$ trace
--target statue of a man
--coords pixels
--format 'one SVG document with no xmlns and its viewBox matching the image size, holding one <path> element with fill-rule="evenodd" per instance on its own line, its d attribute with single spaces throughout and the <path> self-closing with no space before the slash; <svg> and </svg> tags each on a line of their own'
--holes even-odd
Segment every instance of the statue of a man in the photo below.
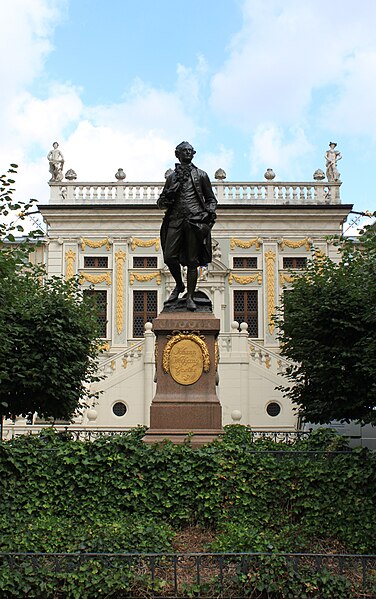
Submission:
<svg viewBox="0 0 376 599">
<path fill-rule="evenodd" d="M 61 152 L 58 148 L 59 148 L 58 142 L 53 142 L 53 149 L 48 153 L 47 158 L 49 162 L 49 172 L 51 173 L 51 177 L 50 182 L 61 181 L 63 178 L 63 174 L 64 158 Z"/>
<path fill-rule="evenodd" d="M 175 170 L 167 176 L 164 188 L 157 202 L 158 208 L 167 209 L 161 228 L 161 242 L 165 261 L 175 281 L 176 285 L 167 301 L 172 304 L 185 289 L 182 277 L 181 266 L 187 266 L 187 293 L 186 306 L 188 310 L 194 311 L 196 307 L 193 297 L 197 282 L 198 267 L 208 264 L 212 259 L 211 236 L 210 232 L 216 218 L 216 211 L 217 202 L 207 173 L 196 167 L 192 162 L 195 151 L 189 143 L 184 141 L 176 147 L 175 154 L 179 161 L 175 166 Z"/>
<path fill-rule="evenodd" d="M 335 149 L 337 145 L 335 142 L 329 142 L 329 150 L 327 150 L 325 154 L 326 164 L 326 174 L 328 182 L 336 182 L 340 180 L 340 174 L 337 168 L 337 161 L 342 158 L 341 153 Z"/>
</svg>

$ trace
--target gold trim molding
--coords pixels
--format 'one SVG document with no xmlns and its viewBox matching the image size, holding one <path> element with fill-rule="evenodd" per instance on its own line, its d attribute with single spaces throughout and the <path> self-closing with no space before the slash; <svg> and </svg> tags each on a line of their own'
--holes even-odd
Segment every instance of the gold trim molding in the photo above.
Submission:
<svg viewBox="0 0 376 599">
<path fill-rule="evenodd" d="M 200 348 L 202 353 L 203 361 L 203 368 L 204 372 L 208 372 L 210 368 L 210 357 L 208 348 L 203 335 L 199 335 L 194 333 L 178 332 L 178 333 L 170 337 L 163 351 L 162 360 L 162 366 L 165 373 L 170 373 L 170 359 L 171 349 L 179 342 L 185 340 L 190 340 L 197 344 Z"/>
<path fill-rule="evenodd" d="M 66 269 L 66 280 L 73 278 L 74 274 L 75 274 L 74 263 L 76 259 L 76 252 L 75 252 L 71 249 L 65 253 Z"/>
<path fill-rule="evenodd" d="M 255 246 L 258 251 L 261 247 L 262 241 L 260 238 L 256 238 L 247 240 L 241 240 L 237 238 L 231 238 L 230 241 L 230 250 L 234 250 L 235 246 L 239 247 L 243 249 L 247 249 L 253 246 Z"/>
<path fill-rule="evenodd" d="M 111 276 L 110 272 L 95 275 L 87 273 L 81 272 L 80 275 L 80 284 L 82 285 L 85 281 L 94 285 L 97 284 L 104 282 L 109 286 L 111 285 Z"/>
<path fill-rule="evenodd" d="M 299 240 L 295 240 L 283 239 L 283 238 L 278 242 L 281 250 L 282 252 L 284 250 L 285 246 L 289 248 L 296 249 L 305 246 L 306 251 L 310 251 L 312 243 L 312 241 L 310 238 L 306 237 L 306 238 Z"/>
<path fill-rule="evenodd" d="M 85 238 L 81 238 L 81 247 L 82 251 L 84 251 L 86 246 L 90 247 L 91 248 L 99 248 L 105 246 L 106 246 L 107 251 L 110 251 L 111 247 L 111 243 L 108 238 L 107 238 L 100 240 L 94 241 L 96 240 L 92 240 Z"/>
<path fill-rule="evenodd" d="M 233 280 L 238 283 L 243 285 L 255 282 L 256 280 L 259 285 L 263 284 L 262 283 L 262 274 L 260 273 L 255 274 L 247 276 L 248 275 L 235 275 L 231 272 L 228 280 L 230 285 L 232 285 Z"/>
<path fill-rule="evenodd" d="M 115 254 L 116 268 L 116 325 L 119 336 L 123 329 L 124 319 L 124 264 L 126 256 L 126 252 L 122 250 L 118 250 Z"/>
<path fill-rule="evenodd" d="M 161 277 L 160 272 L 157 272 L 153 273 L 130 273 L 130 285 L 133 285 L 135 280 L 141 282 L 145 282 L 153 280 L 155 278 L 158 285 L 162 284 L 161 283 Z"/>
<path fill-rule="evenodd" d="M 156 237 L 156 238 L 145 240 L 138 238 L 132 238 L 131 244 L 131 248 L 133 252 L 134 251 L 136 247 L 151 247 L 155 244 L 155 250 L 159 252 L 160 246 L 160 241 L 159 237 Z"/>
<path fill-rule="evenodd" d="M 267 300 L 268 322 L 268 326 L 270 334 L 273 334 L 275 327 L 273 319 L 275 308 L 276 303 L 275 298 L 274 267 L 276 259 L 276 253 L 272 250 L 268 250 L 265 254 L 266 261 L 267 281 Z"/>
</svg>

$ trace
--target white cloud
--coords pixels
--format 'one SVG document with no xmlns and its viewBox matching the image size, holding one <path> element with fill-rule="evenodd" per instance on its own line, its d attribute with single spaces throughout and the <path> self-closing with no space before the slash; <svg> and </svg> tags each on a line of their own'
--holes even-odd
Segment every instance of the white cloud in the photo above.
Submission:
<svg viewBox="0 0 376 599">
<path fill-rule="evenodd" d="M 0 62 L 0 79 L 4 84 L 2 91 L 2 100 L 9 98 L 13 93 L 31 83 L 38 74 L 42 72 L 45 58 L 52 49 L 51 37 L 54 27 L 62 18 L 66 5 L 66 0 L 9 0 L 1 3 L 1 16 L 3 24 L 0 39 L 0 51 L 2 58 Z"/>
<path fill-rule="evenodd" d="M 306 156 L 312 152 L 313 148 L 307 139 L 304 131 L 300 128 L 292 129 L 285 134 L 282 128 L 270 123 L 266 123 L 258 126 L 252 139 L 250 151 L 250 159 L 251 175 L 259 180 L 262 179 L 266 168 L 273 168 L 278 180 L 310 180 L 312 177 L 312 173 L 302 172 L 301 170 L 305 162 Z"/>
<path fill-rule="evenodd" d="M 80 122 L 76 129 L 61 148 L 65 157 L 65 168 L 73 168 L 77 173 L 80 181 L 108 181 L 115 180 L 114 174 L 120 166 L 126 172 L 127 180 L 139 181 L 146 180 L 161 181 L 168 164 L 173 163 L 174 159 L 169 141 L 154 131 L 125 131 L 119 128 L 118 130 L 107 125 L 99 124 L 95 125 L 87 120 Z"/>
<path fill-rule="evenodd" d="M 376 121 L 374 114 L 376 103 L 376 44 L 375 47 L 362 49 L 347 58 L 344 65 L 344 74 L 341 83 L 327 104 L 322 107 L 321 114 L 321 125 L 336 134 L 349 135 L 369 135 L 376 140 Z"/>
<path fill-rule="evenodd" d="M 371 0 L 363 1 L 361 10 L 355 10 L 353 4 L 335 0 L 329 3 L 323 0 L 245 0 L 243 5 L 244 21 L 242 30 L 233 40 L 229 58 L 222 68 L 212 79 L 211 106 L 216 113 L 243 130 L 250 131 L 261 122 L 277 122 L 283 126 L 302 124 L 308 118 L 314 96 L 316 101 L 326 104 L 333 93 L 337 96 L 335 115 L 339 105 L 343 114 L 350 114 L 354 107 L 353 101 L 361 97 L 360 106 L 371 114 L 374 106 L 375 70 L 375 61 L 368 58 L 375 52 L 374 24 L 376 13 L 376 4 Z M 368 57 L 362 56 L 362 48 L 368 47 Z M 360 92 L 353 92 L 356 86 Z"/>
</svg>

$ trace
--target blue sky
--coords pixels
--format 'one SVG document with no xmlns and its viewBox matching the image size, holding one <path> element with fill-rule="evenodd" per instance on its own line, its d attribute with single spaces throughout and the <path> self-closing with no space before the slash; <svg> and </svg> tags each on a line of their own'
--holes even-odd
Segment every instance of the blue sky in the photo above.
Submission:
<svg viewBox="0 0 376 599">
<path fill-rule="evenodd" d="M 376 4 L 373 0 L 352 1 L 296 0 L 191 0 L 185 3 L 167 0 L 2 0 L 3 19 L 0 72 L 3 90 L 0 99 L 0 158 L 3 171 L 12 160 L 19 163 L 18 193 L 21 198 L 37 197 L 42 203 L 49 199 L 47 154 L 54 140 L 59 141 L 67 169 L 74 168 L 82 181 L 112 181 L 119 166 L 125 169 L 128 180 L 162 180 L 164 172 L 174 163 L 174 146 L 185 138 L 197 148 L 196 163 L 212 176 L 218 167 L 225 168 L 229 180 L 261 181 L 266 168 L 273 167 L 279 181 L 310 181 L 316 168 L 325 168 L 324 154 L 330 141 L 336 141 L 343 157 L 339 165 L 342 182 L 341 202 L 354 204 L 354 211 L 376 210 L 373 176 L 376 169 L 376 38 L 374 32 Z"/>
</svg>

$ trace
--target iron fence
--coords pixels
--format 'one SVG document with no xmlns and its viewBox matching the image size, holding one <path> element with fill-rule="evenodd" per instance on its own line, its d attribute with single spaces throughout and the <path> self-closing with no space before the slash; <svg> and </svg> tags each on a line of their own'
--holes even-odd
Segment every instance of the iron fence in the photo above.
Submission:
<svg viewBox="0 0 376 599">
<path fill-rule="evenodd" d="M 152 553 L 148 554 L 130 553 L 0 553 L 0 569 L 5 566 L 10 574 L 21 571 L 25 576 L 32 575 L 58 576 L 60 590 L 64 576 L 84 572 L 88 577 L 94 572 L 105 580 L 116 574 L 121 590 L 120 595 L 110 594 L 114 597 L 157 597 L 161 599 L 186 598 L 190 597 L 231 599 L 242 598 L 270 598 L 284 596 L 298 597 L 305 596 L 322 597 L 312 591 L 323 589 L 323 597 L 376 598 L 376 555 L 293 553 L 190 553 L 168 554 Z M 334 589 L 332 595 L 328 594 L 330 588 Z M 292 594 L 286 595 L 290 586 Z M 266 590 L 268 583 L 271 590 Z M 340 588 L 344 589 L 342 596 Z"/>
<path fill-rule="evenodd" d="M 129 428 L 119 429 L 121 428 L 77 428 L 69 426 L 55 425 L 29 425 L 22 427 L 11 426 L 6 427 L 6 434 L 3 440 L 11 440 L 20 435 L 31 434 L 39 434 L 46 430 L 53 430 L 59 435 L 67 439 L 83 441 L 94 441 L 99 438 L 108 437 L 119 435 L 127 435 L 133 429 Z M 312 432 L 311 430 L 291 430 L 287 431 L 279 430 L 271 430 L 253 429 L 249 428 L 251 442 L 259 440 L 267 440 L 290 445 L 302 440 L 307 440 Z"/>
</svg>

